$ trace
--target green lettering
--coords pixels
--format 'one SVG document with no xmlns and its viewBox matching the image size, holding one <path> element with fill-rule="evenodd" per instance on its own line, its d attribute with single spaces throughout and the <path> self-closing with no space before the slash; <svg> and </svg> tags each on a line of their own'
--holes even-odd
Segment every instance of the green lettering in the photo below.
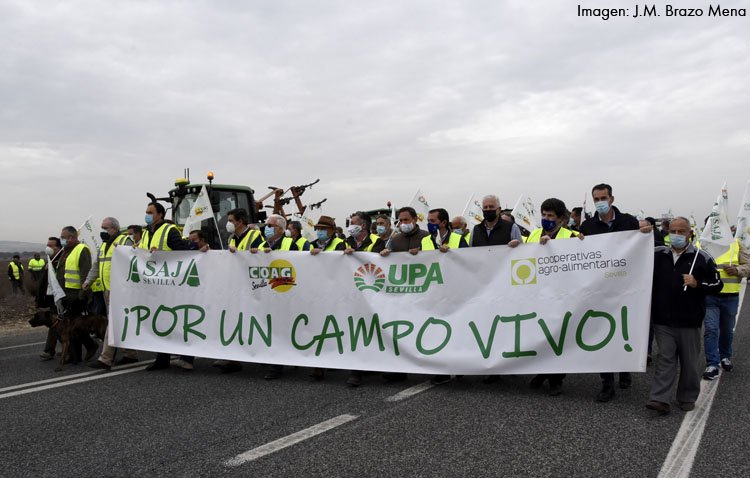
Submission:
<svg viewBox="0 0 750 478">
<path fill-rule="evenodd" d="M 476 325 L 472 320 L 469 325 L 473 333 L 479 347 L 482 355 L 485 359 L 489 358 L 493 343 L 498 323 L 502 318 L 497 314 L 493 320 L 488 339 L 486 344 L 483 342 L 480 334 Z"/>
<path fill-rule="evenodd" d="M 157 309 L 153 317 L 152 324 L 152 330 L 157 336 L 164 337 L 168 336 L 172 332 L 176 326 L 178 320 L 177 315 L 174 310 L 170 308 L 163 305 L 160 305 Z M 170 327 L 164 331 L 159 331 L 157 328 L 157 322 L 160 316 L 164 312 L 169 313 L 172 319 L 172 323 Z"/>
<path fill-rule="evenodd" d="M 300 345 L 296 338 L 297 332 L 297 328 L 300 321 L 304 321 L 304 325 L 308 325 L 309 321 L 308 317 L 304 314 L 299 314 L 295 319 L 293 324 L 292 331 L 292 343 L 294 347 L 298 350 L 306 350 L 310 348 L 314 343 L 315 339 L 311 340 L 311 342 L 306 345 Z"/>
<path fill-rule="evenodd" d="M 399 266 L 394 264 L 389 267 L 389 282 L 394 285 L 400 285 L 405 284 L 408 277 L 407 270 L 407 265 L 403 264 L 400 266 L 401 270 L 401 276 L 399 277 L 395 276 Z"/>
<path fill-rule="evenodd" d="M 434 355 L 444 348 L 448 343 L 450 339 L 452 330 L 448 322 L 430 317 L 425 322 L 420 329 L 417 336 L 416 343 L 417 350 L 424 355 Z M 432 349 L 427 349 L 422 346 L 422 339 L 427 327 L 434 324 L 443 326 L 445 329 L 445 336 L 441 344 Z"/>
<path fill-rule="evenodd" d="M 337 339 L 337 343 L 339 354 L 343 354 L 343 347 L 342 338 L 344 334 L 339 328 L 334 315 L 328 315 L 325 320 L 321 334 L 315 337 L 314 340 L 318 340 L 318 345 L 315 354 L 318 357 L 322 351 L 323 346 L 326 339 L 333 338 Z M 333 326 L 334 332 L 328 332 L 329 328 L 329 324 Z"/>
<path fill-rule="evenodd" d="M 385 329 L 392 326 L 393 330 L 393 342 L 394 352 L 396 356 L 399 356 L 400 354 L 398 346 L 398 340 L 404 338 L 410 334 L 413 330 L 414 326 L 410 321 L 397 320 L 382 324 L 382 328 Z M 399 333 L 399 326 L 406 326 L 407 330 L 405 331 L 407 332 Z"/>
<path fill-rule="evenodd" d="M 578 326 L 576 334 L 576 340 L 579 347 L 584 350 L 592 352 L 600 349 L 607 345 L 614 335 L 616 326 L 616 320 L 609 314 L 602 311 L 598 311 L 588 310 L 584 315 Z M 590 318 L 595 318 L 593 317 L 604 318 L 609 322 L 610 328 L 608 335 L 603 340 L 596 344 L 592 345 L 585 344 L 582 337 L 584 326 Z"/>
<path fill-rule="evenodd" d="M 535 318 L 537 314 L 533 312 L 529 314 L 518 314 L 514 316 L 505 317 L 501 317 L 501 321 L 505 323 L 510 322 L 515 322 L 515 326 L 514 328 L 515 332 L 514 351 L 510 352 L 503 352 L 502 355 L 505 358 L 517 358 L 525 356 L 534 356 L 538 353 L 534 351 L 521 351 L 520 348 L 521 321 Z"/>
<path fill-rule="evenodd" d="M 378 314 L 373 314 L 373 318 L 370 322 L 370 328 L 368 333 L 364 317 L 358 319 L 356 327 L 355 328 L 353 317 L 349 316 L 348 318 L 350 334 L 351 350 L 352 352 L 356 351 L 358 339 L 361 333 L 362 335 L 363 347 L 368 347 L 372 341 L 374 335 L 377 337 L 379 351 L 385 351 L 385 347 L 383 341 L 380 329 L 379 318 Z"/>
<path fill-rule="evenodd" d="M 552 336 L 550 331 L 545 322 L 544 319 L 539 319 L 538 323 L 542 329 L 555 355 L 559 356 L 562 354 L 566 335 L 567 327 L 572 314 L 571 312 L 566 312 L 562 322 L 562 326 L 558 342 L 556 342 Z"/>
<path fill-rule="evenodd" d="M 227 340 L 225 336 L 225 328 L 224 326 L 225 322 L 226 310 L 222 310 L 221 314 L 220 323 L 220 339 L 223 346 L 227 346 L 234 341 L 236 336 L 238 344 L 243 345 L 243 340 L 241 336 L 242 332 L 243 313 L 240 312 L 235 326 L 231 336 Z"/>
<path fill-rule="evenodd" d="M 183 332 L 184 342 L 188 342 L 188 334 L 190 333 L 204 340 L 206 339 L 206 335 L 201 332 L 194 329 L 194 327 L 203 322 L 205 318 L 205 311 L 202 307 L 195 305 L 183 305 L 173 309 L 176 311 L 181 308 L 184 312 L 184 321 Z M 189 323 L 190 310 L 200 312 L 200 317 Z"/>
<path fill-rule="evenodd" d="M 417 279 L 421 278 L 426 276 L 427 271 L 427 267 L 423 264 L 416 263 L 418 264 L 411 264 L 409 267 L 409 285 L 415 285 Z"/>
<path fill-rule="evenodd" d="M 266 331 L 263 330 L 255 316 L 251 316 L 250 329 L 249 335 L 247 341 L 248 345 L 252 345 L 253 341 L 254 333 L 257 329 L 258 334 L 263 341 L 267 346 L 267 347 L 271 347 L 272 341 L 272 318 L 270 314 L 267 314 L 266 319 Z"/>
<path fill-rule="evenodd" d="M 150 309 L 145 306 L 138 306 L 130 308 L 130 311 L 136 313 L 136 336 L 140 336 L 140 331 L 141 325 L 145 320 L 149 318 L 150 314 Z"/>
</svg>

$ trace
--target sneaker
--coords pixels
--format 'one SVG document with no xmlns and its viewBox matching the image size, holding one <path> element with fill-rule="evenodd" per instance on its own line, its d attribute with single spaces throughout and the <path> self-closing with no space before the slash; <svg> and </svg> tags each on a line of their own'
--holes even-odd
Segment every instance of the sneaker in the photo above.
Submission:
<svg viewBox="0 0 750 478">
<path fill-rule="evenodd" d="M 722 369 L 727 372 L 731 372 L 733 369 L 733 365 L 730 359 L 728 358 L 724 358 L 720 360 L 721 367 Z"/>
<path fill-rule="evenodd" d="M 651 400 L 646 403 L 646 408 L 656 411 L 661 415 L 666 415 L 670 413 L 670 405 L 662 402 Z"/>
<path fill-rule="evenodd" d="M 88 364 L 88 367 L 95 369 L 106 370 L 110 370 L 111 366 L 104 363 L 98 360 Z"/>
<path fill-rule="evenodd" d="M 43 352 L 38 356 L 44 361 L 52 360 L 54 358 L 53 354 L 47 353 L 48 352 Z"/>
<path fill-rule="evenodd" d="M 708 380 L 713 380 L 717 378 L 719 376 L 720 372 L 719 368 L 715 366 L 711 365 L 712 366 L 708 366 L 703 374 L 703 379 Z"/>
<path fill-rule="evenodd" d="M 190 371 L 194 369 L 193 364 L 190 363 L 181 359 L 174 361 L 175 366 L 184 369 L 182 370 Z"/>
</svg>

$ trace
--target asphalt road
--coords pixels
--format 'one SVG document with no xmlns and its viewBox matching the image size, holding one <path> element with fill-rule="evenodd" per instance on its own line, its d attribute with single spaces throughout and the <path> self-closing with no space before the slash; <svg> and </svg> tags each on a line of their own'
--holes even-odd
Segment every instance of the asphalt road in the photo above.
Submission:
<svg viewBox="0 0 750 478">
<path fill-rule="evenodd" d="M 657 477 L 686 414 L 678 409 L 666 417 L 657 417 L 645 408 L 651 373 L 635 374 L 633 389 L 619 390 L 614 401 L 604 404 L 593 401 L 600 384 L 596 375 L 568 375 L 560 397 L 549 397 L 544 390 L 528 389 L 528 376 L 506 376 L 500 383 L 485 385 L 479 377 L 466 377 L 398 401 L 388 398 L 430 379 L 426 376 L 411 376 L 407 382 L 387 385 L 376 375 L 366 376 L 364 386 L 352 390 L 345 385 L 346 371 L 330 371 L 323 382 L 311 382 L 305 369 L 290 369 L 282 380 L 263 381 L 263 365 L 246 365 L 241 373 L 221 376 L 208 360 L 198 359 L 192 373 L 176 369 L 147 373 L 136 367 L 114 372 L 93 372 L 86 366 L 67 366 L 63 372 L 54 373 L 55 362 L 42 362 L 38 357 L 44 338 L 44 330 L 0 338 L 0 476 L 66 477 L 71 476 L 340 476 L 628 476 Z M 750 333 L 750 301 L 745 300 L 735 338 L 735 372 L 722 374 L 690 476 L 750 477 L 750 466 L 746 457 L 750 438 L 750 413 L 746 398 L 750 392 L 750 354 L 746 347 Z M 343 417 L 341 425 L 239 466 L 227 466 L 226 462 L 241 454 L 338 417 Z M 59 382 L 29 384 L 63 377 Z"/>
</svg>

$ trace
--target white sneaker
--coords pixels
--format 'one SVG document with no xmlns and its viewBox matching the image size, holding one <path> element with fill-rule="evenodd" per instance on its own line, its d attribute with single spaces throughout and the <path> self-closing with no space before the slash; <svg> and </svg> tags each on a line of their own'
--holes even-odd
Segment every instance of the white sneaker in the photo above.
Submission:
<svg viewBox="0 0 750 478">
<path fill-rule="evenodd" d="M 708 380 L 713 380 L 717 378 L 719 376 L 720 372 L 719 368 L 715 366 L 711 365 L 712 366 L 708 366 L 703 374 L 703 379 Z"/>
<path fill-rule="evenodd" d="M 178 367 L 183 369 L 184 370 L 192 370 L 194 369 L 193 364 L 192 364 L 181 359 L 177 359 L 173 364 Z"/>
</svg>

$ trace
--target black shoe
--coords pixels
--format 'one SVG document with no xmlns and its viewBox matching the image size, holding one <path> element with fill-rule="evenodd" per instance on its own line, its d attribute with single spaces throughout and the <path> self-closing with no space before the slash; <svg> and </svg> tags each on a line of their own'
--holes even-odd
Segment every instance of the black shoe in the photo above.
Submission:
<svg viewBox="0 0 750 478">
<path fill-rule="evenodd" d="M 388 382 L 401 382 L 407 380 L 408 376 L 406 373 L 392 373 L 388 372 L 390 373 L 385 373 L 383 374 L 383 378 Z"/>
<path fill-rule="evenodd" d="M 499 382 L 501 378 L 500 377 L 499 375 L 487 375 L 482 381 L 482 383 L 487 384 L 493 384 Z"/>
<path fill-rule="evenodd" d="M 321 368 L 313 368 L 309 375 L 312 379 L 316 381 L 320 381 L 324 379 L 324 374 L 325 370 Z"/>
<path fill-rule="evenodd" d="M 632 381 L 628 380 L 623 380 L 619 381 L 619 388 L 622 389 L 630 389 L 632 386 Z"/>
<path fill-rule="evenodd" d="M 238 363 L 234 362 L 230 362 L 226 364 L 219 367 L 220 369 L 220 373 L 225 374 L 240 372 L 242 369 L 242 365 Z"/>
<path fill-rule="evenodd" d="M 551 396 L 559 396 L 562 392 L 562 383 L 550 383 L 549 394 Z"/>
<path fill-rule="evenodd" d="M 670 413 L 670 405 L 662 402 L 651 400 L 646 403 L 646 408 L 656 411 L 661 415 L 666 415 Z"/>
<path fill-rule="evenodd" d="M 603 385 L 602 389 L 596 397 L 596 401 L 601 402 L 609 402 L 615 395 L 615 391 L 612 385 L 607 384 Z"/>
<path fill-rule="evenodd" d="M 86 350 L 86 354 L 84 358 L 84 361 L 87 362 L 93 358 L 96 353 L 98 349 L 98 346 L 97 348 L 89 349 Z"/>
<path fill-rule="evenodd" d="M 137 358 L 123 357 L 115 362 L 114 365 L 118 366 L 123 365 L 131 364 L 133 363 L 137 363 L 139 360 Z"/>
<path fill-rule="evenodd" d="M 537 389 L 541 388 L 541 387 L 547 378 L 543 375 L 537 375 L 530 381 L 529 386 L 532 389 Z"/>
<path fill-rule="evenodd" d="M 269 371 L 264 377 L 265 380 L 271 380 L 278 379 L 282 377 L 282 372 L 276 371 Z"/>
<path fill-rule="evenodd" d="M 106 370 L 110 370 L 111 368 L 112 367 L 98 360 L 88 364 L 88 367 L 95 369 Z"/>
<path fill-rule="evenodd" d="M 147 371 L 154 371 L 171 368 L 170 367 L 170 362 L 153 362 L 153 363 L 149 365 L 144 369 Z"/>
<path fill-rule="evenodd" d="M 352 372 L 348 378 L 346 382 L 347 385 L 351 387 L 357 387 L 361 385 L 362 381 L 362 373 L 358 372 Z"/>
<path fill-rule="evenodd" d="M 450 375 L 435 375 L 435 376 L 431 378 L 430 383 L 434 385 L 439 385 L 444 384 L 450 382 L 451 378 Z"/>
</svg>

